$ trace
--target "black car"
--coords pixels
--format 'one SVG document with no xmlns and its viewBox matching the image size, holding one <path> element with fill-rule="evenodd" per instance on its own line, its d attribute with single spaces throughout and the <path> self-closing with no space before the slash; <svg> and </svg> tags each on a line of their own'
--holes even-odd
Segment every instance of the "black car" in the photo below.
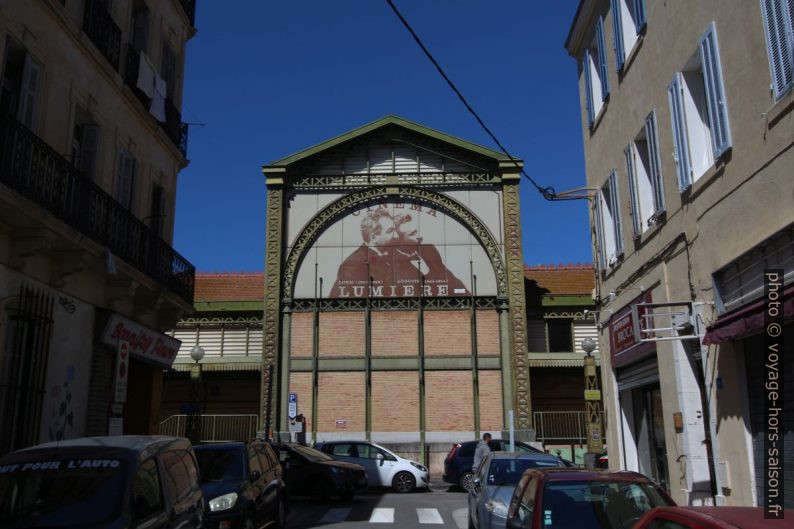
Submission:
<svg viewBox="0 0 794 529">
<path fill-rule="evenodd" d="M 271 447 L 262 442 L 232 442 L 197 445 L 194 449 L 201 475 L 201 485 L 205 502 L 205 528 L 210 529 L 248 529 L 268 526 L 281 529 L 284 525 L 286 510 L 286 494 L 281 465 Z"/>
<path fill-rule="evenodd" d="M 356 491 L 365 490 L 368 485 L 365 469 L 361 465 L 340 461 L 316 449 L 303 445 L 291 443 L 272 443 L 272 447 L 276 452 L 284 470 L 286 486 L 290 495 L 309 495 L 316 499 L 326 499 L 333 495 L 338 496 L 344 500 L 352 499 Z"/>
<path fill-rule="evenodd" d="M 0 527 L 9 529 L 47 527 L 94 529 L 117 529 L 133 527 L 160 528 L 203 528 L 204 506 L 197 465 L 191 445 L 187 439 L 159 436 L 110 436 L 75 439 L 38 445 L 11 453 L 0 459 Z"/>
<path fill-rule="evenodd" d="M 448 483 L 456 485 L 467 491 L 470 489 L 473 477 L 472 468 L 475 449 L 478 442 L 477 440 L 453 444 L 445 460 L 443 480 Z M 499 439 L 492 439 L 489 444 L 491 451 L 509 451 L 509 440 Z M 543 451 L 523 442 L 514 441 L 515 452 L 534 452 L 543 453 Z"/>
</svg>

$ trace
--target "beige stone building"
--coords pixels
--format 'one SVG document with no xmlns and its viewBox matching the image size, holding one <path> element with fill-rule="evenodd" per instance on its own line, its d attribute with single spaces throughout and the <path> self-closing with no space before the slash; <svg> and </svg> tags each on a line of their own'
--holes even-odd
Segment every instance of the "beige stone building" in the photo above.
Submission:
<svg viewBox="0 0 794 529">
<path fill-rule="evenodd" d="M 187 127 L 180 119 L 185 46 L 194 33 L 195 0 L 26 0 L 0 3 L 0 249 L 0 424 L 0 453 L 45 441 L 111 433 L 148 433 L 154 431 L 159 410 L 163 368 L 171 365 L 180 343 L 162 333 L 192 308 L 194 267 L 171 247 L 177 174 L 186 166 Z M 128 350 L 120 353 L 120 342 L 128 342 Z"/>
<path fill-rule="evenodd" d="M 639 0 L 587 0 L 580 2 L 565 45 L 578 66 L 587 180 L 591 193 L 592 233 L 596 263 L 604 400 L 610 421 L 607 437 L 610 467 L 642 471 L 663 483 L 681 504 L 715 501 L 730 505 L 762 505 L 766 490 L 765 470 L 763 298 L 764 269 L 780 270 L 783 327 L 788 361 L 780 366 L 788 389 L 779 393 L 783 410 L 794 410 L 791 352 L 794 341 L 792 282 L 794 271 L 794 119 L 792 3 L 781 0 L 746 2 L 658 2 Z M 788 442 L 778 461 L 786 477 L 777 484 L 788 489 L 787 506 L 791 508 L 794 468 L 792 420 L 789 416 L 779 432 Z"/>
</svg>

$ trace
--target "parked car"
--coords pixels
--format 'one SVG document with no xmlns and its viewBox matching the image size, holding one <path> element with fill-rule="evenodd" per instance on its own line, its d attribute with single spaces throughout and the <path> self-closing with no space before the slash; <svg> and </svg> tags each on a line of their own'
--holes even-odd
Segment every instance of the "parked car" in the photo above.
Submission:
<svg viewBox="0 0 794 529">
<path fill-rule="evenodd" d="M 559 458 L 545 453 L 525 452 L 491 452 L 483 460 L 474 478 L 472 486 L 468 494 L 469 527 L 479 529 L 504 529 L 506 521 L 508 507 L 516 485 L 526 470 L 532 468 L 565 468 Z"/>
<path fill-rule="evenodd" d="M 474 453 L 478 441 L 471 441 L 453 444 L 444 462 L 444 474 L 441 478 L 446 482 L 458 486 L 466 491 L 470 490 L 473 477 L 472 469 Z M 509 441 L 502 439 L 492 439 L 489 444 L 492 451 L 505 451 L 509 450 Z M 544 453 L 543 451 L 523 442 L 515 441 L 514 444 L 515 451 L 535 453 Z"/>
<path fill-rule="evenodd" d="M 604 450 L 604 452 L 597 456 L 595 460 L 595 467 L 604 469 L 609 468 L 608 452 Z"/>
<path fill-rule="evenodd" d="M 551 529 L 630 529 L 648 511 L 655 507 L 676 505 L 663 489 L 644 476 L 635 472 L 567 468 L 563 469 L 530 469 L 525 472 L 515 489 L 508 509 L 506 529 L 538 528 Z"/>
<path fill-rule="evenodd" d="M 429 484 L 428 468 L 417 462 L 403 458 L 376 444 L 364 441 L 335 441 L 331 442 L 316 443 L 316 448 L 340 460 L 358 464 L 364 467 L 367 474 L 367 478 L 370 486 L 390 487 L 397 492 L 404 493 L 410 492 L 417 488 L 427 488 Z"/>
<path fill-rule="evenodd" d="M 270 526 L 280 529 L 284 526 L 286 515 L 286 493 L 282 468 L 277 457 L 270 446 L 262 442 L 228 442 L 193 446 L 201 475 L 201 486 L 205 501 L 205 528 L 210 529 L 249 529 Z"/>
<path fill-rule="evenodd" d="M 792 517 L 794 517 L 794 510 L 784 509 L 781 513 L 781 519 L 764 519 L 765 507 L 722 507 L 659 507 L 649 510 L 637 523 L 633 529 L 667 528 L 672 529 L 768 529 L 778 527 L 790 527 Z"/>
<path fill-rule="evenodd" d="M 284 479 L 289 495 L 309 495 L 316 499 L 326 499 L 334 494 L 344 500 L 352 499 L 356 491 L 366 490 L 368 483 L 365 469 L 360 465 L 338 460 L 323 452 L 307 446 L 293 443 L 270 443 L 278 457 L 284 470 Z"/>
<path fill-rule="evenodd" d="M 52 527 L 95 528 L 111 529 L 133 527 L 162 528 L 203 528 L 204 503 L 199 482 L 199 473 L 192 447 L 187 439 L 159 436 L 108 436 L 76 439 L 43 444 L 13 452 L 0 459 L 0 528 Z"/>
</svg>

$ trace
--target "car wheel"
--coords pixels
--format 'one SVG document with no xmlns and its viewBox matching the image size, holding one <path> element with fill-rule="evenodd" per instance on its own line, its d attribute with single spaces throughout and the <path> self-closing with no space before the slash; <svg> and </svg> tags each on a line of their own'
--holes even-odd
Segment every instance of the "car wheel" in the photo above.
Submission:
<svg viewBox="0 0 794 529">
<path fill-rule="evenodd" d="M 392 484 L 393 489 L 397 492 L 402 493 L 406 493 L 411 492 L 415 489 L 416 485 L 416 481 L 414 477 L 411 473 L 402 471 L 398 473 L 393 479 Z"/>
<path fill-rule="evenodd" d="M 310 495 L 312 499 L 317 500 L 324 500 L 328 499 L 329 495 L 329 487 L 327 483 L 324 479 L 320 478 L 316 478 L 313 482 L 310 488 Z"/>
<path fill-rule="evenodd" d="M 473 471 L 466 471 L 460 476 L 459 480 L 459 484 L 460 488 L 467 492 L 471 489 L 473 481 Z"/>
</svg>

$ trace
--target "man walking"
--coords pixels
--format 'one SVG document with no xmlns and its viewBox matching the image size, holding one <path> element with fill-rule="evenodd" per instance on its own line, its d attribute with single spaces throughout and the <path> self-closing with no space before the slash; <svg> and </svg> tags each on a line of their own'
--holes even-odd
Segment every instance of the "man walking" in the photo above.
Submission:
<svg viewBox="0 0 794 529">
<path fill-rule="evenodd" d="M 491 437 L 492 437 L 490 433 L 484 433 L 481 440 L 478 443 L 475 449 L 472 470 L 475 474 L 480 464 L 485 457 L 491 450 L 490 445 Z"/>
</svg>

